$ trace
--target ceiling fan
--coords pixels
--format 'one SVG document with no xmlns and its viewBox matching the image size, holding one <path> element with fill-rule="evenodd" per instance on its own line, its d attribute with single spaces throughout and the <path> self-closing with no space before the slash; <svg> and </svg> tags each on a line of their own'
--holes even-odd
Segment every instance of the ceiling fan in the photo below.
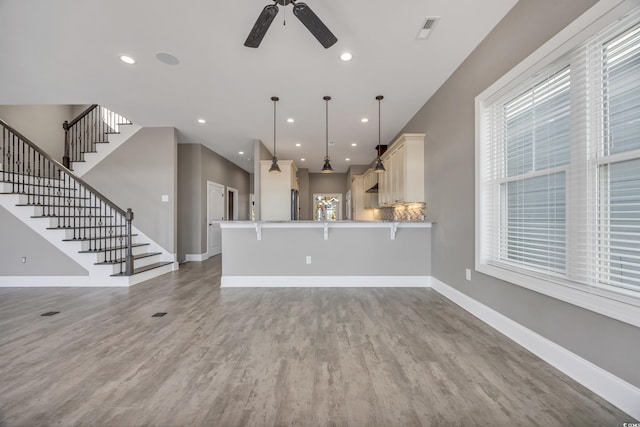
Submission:
<svg viewBox="0 0 640 427">
<path fill-rule="evenodd" d="M 306 3 L 300 2 L 293 0 L 274 0 L 274 4 L 264 7 L 245 42 L 243 46 L 254 48 L 258 47 L 279 10 L 277 5 L 286 6 L 293 3 L 293 13 L 307 28 L 318 41 L 322 44 L 324 48 L 328 48 L 337 42 L 337 39 L 318 17 L 309 7 Z"/>
</svg>

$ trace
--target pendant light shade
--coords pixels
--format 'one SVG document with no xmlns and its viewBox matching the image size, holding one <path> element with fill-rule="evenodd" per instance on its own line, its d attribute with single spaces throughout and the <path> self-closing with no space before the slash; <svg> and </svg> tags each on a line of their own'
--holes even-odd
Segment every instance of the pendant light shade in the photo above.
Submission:
<svg viewBox="0 0 640 427">
<path fill-rule="evenodd" d="M 330 159 L 328 153 L 328 101 L 332 99 L 331 98 L 330 96 L 325 96 L 324 95 L 323 100 L 325 100 L 326 110 L 326 153 L 323 166 L 321 170 L 322 173 L 333 173 L 333 169 L 330 163 Z"/>
<path fill-rule="evenodd" d="M 375 165 L 373 171 L 376 173 L 384 173 L 386 170 L 380 157 L 381 135 L 381 101 L 384 97 L 381 95 L 379 95 L 375 97 L 378 102 L 379 111 L 378 130 L 378 137 L 377 156 L 375 160 Z"/>
<path fill-rule="evenodd" d="M 271 166 L 269 170 L 270 173 L 280 173 L 281 171 L 279 167 L 278 162 L 276 155 L 276 102 L 279 101 L 279 98 L 274 96 L 275 97 L 271 97 L 272 102 L 273 100 L 274 108 L 274 135 L 273 139 L 274 145 L 272 162 Z"/>
</svg>

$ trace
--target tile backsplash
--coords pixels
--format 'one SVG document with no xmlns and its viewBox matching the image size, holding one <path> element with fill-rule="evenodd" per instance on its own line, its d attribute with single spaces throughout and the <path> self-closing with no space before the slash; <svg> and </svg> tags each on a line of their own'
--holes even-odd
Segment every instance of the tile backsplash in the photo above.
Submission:
<svg viewBox="0 0 640 427">
<path fill-rule="evenodd" d="M 392 207 L 385 207 L 374 210 L 374 220 L 391 221 L 426 221 L 426 203 L 408 203 Z"/>
</svg>

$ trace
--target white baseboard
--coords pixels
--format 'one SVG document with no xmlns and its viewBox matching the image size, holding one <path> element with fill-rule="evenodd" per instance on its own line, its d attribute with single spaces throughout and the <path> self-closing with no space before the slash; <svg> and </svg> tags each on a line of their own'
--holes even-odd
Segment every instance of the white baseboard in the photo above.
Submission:
<svg viewBox="0 0 640 427">
<path fill-rule="evenodd" d="M 111 277 L 107 276 L 103 277 L 81 276 L 0 276 L 0 287 L 129 287 L 128 277 Z"/>
<path fill-rule="evenodd" d="M 534 332 L 505 316 L 449 286 L 435 278 L 431 278 L 431 287 L 436 291 L 500 332 L 601 397 L 636 419 L 640 419 L 640 389 Z"/>
<path fill-rule="evenodd" d="M 221 276 L 221 287 L 430 287 L 430 276 Z"/>
<path fill-rule="evenodd" d="M 185 257 L 185 262 L 201 262 L 208 259 L 209 257 L 208 253 L 205 253 L 201 254 L 186 254 Z"/>
</svg>

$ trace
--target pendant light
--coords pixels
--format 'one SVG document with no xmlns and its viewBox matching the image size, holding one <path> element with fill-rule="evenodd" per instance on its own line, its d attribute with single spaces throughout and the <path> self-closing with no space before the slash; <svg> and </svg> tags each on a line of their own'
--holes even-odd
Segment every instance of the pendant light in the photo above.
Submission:
<svg viewBox="0 0 640 427">
<path fill-rule="evenodd" d="M 330 159 L 328 153 L 328 144 L 329 146 L 328 139 L 328 101 L 332 99 L 331 98 L 330 96 L 325 96 L 324 95 L 323 100 L 325 100 L 326 110 L 326 153 L 323 166 L 321 172 L 322 173 L 333 173 L 333 169 L 330 163 Z"/>
<path fill-rule="evenodd" d="M 273 100 L 274 106 L 274 135 L 273 139 L 274 147 L 273 153 L 272 164 L 269 170 L 270 173 L 281 173 L 281 171 L 278 165 L 278 161 L 276 155 L 276 102 L 279 101 L 279 98 L 274 96 L 275 97 L 271 97 L 272 102 Z"/>
<path fill-rule="evenodd" d="M 386 170 L 380 157 L 381 137 L 381 112 L 380 114 L 381 108 L 381 101 L 384 97 L 381 95 L 376 96 L 376 100 L 378 100 L 379 111 L 378 130 L 378 137 L 377 156 L 375 160 L 375 166 L 373 170 L 376 173 L 384 173 Z"/>
</svg>

